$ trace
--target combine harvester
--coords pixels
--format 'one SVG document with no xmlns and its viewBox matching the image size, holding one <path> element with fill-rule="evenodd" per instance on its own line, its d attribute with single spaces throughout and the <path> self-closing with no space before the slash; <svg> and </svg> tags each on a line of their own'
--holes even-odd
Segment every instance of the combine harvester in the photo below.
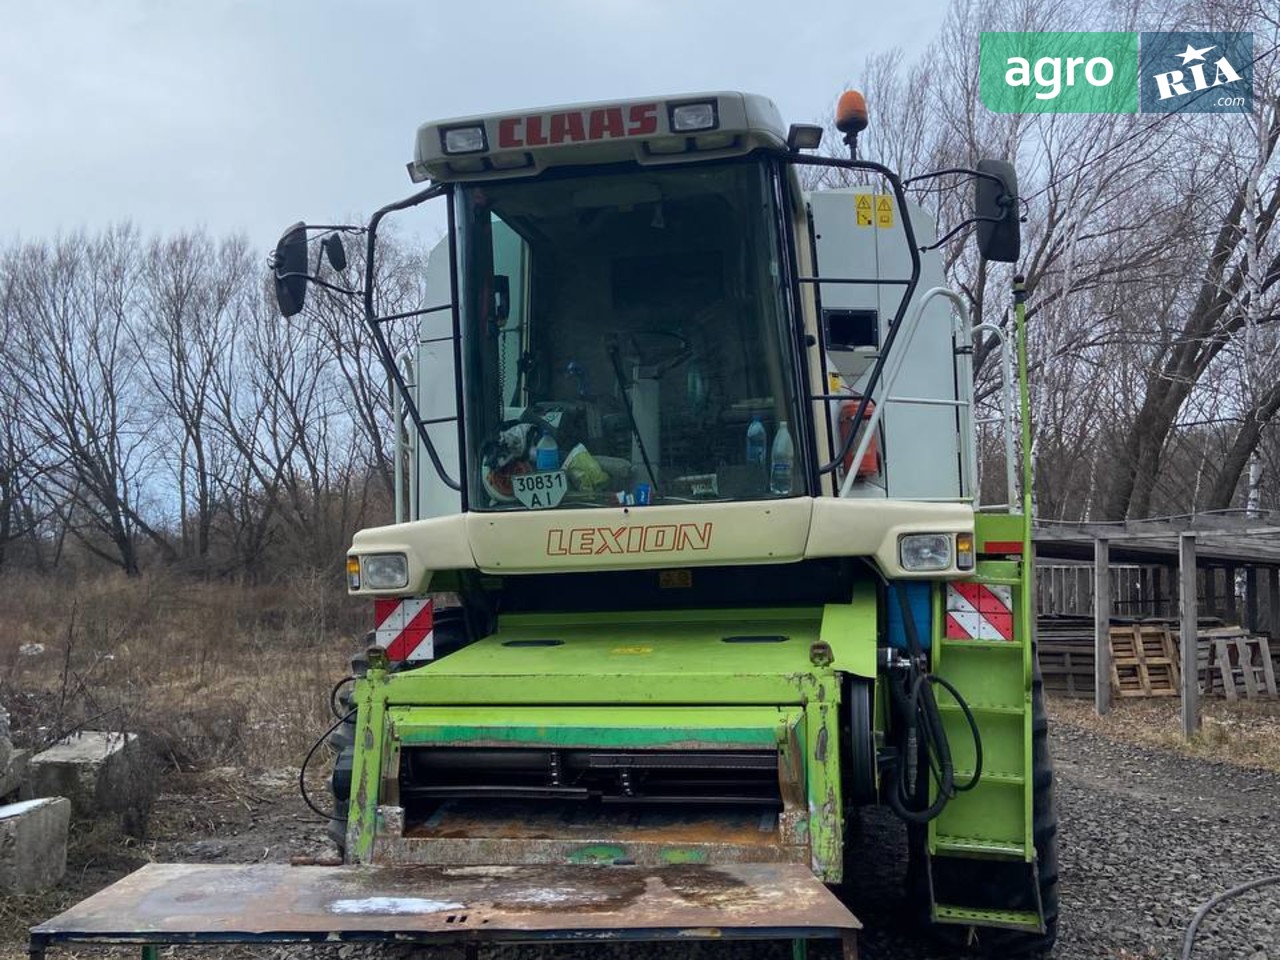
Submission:
<svg viewBox="0 0 1280 960">
<path fill-rule="evenodd" d="M 1014 263 L 1020 247 L 1015 171 L 995 160 L 906 180 L 856 154 L 867 111 L 858 93 L 843 96 L 837 120 L 851 159 L 816 156 L 821 127 L 784 124 L 766 97 L 716 92 L 472 117 L 421 126 L 409 174 L 428 188 L 377 212 L 367 226 L 364 288 L 351 290 L 341 236 L 358 228 L 296 224 L 280 241 L 273 264 L 281 312 L 301 312 L 309 283 L 363 299 L 368 329 L 394 385 L 409 443 L 396 451 L 410 474 L 393 525 L 357 533 L 346 564 L 349 592 L 373 602 L 377 628 L 334 730 L 335 833 L 346 862 L 333 866 L 150 866 L 34 931 L 33 951 L 67 940 L 175 941 L 360 939 L 479 943 L 496 940 L 766 938 L 841 937 L 852 956 L 858 922 L 834 894 L 867 866 L 852 839 L 861 807 L 882 803 L 907 822 L 908 898 L 944 936 L 997 957 L 1044 953 L 1054 942 L 1057 913 L 1056 827 L 1042 698 L 1032 638 L 1029 466 L 1015 464 L 1016 422 L 1029 449 L 1022 285 L 1015 281 L 1011 326 L 971 328 L 964 301 L 944 287 L 934 223 L 903 191 L 926 176 L 974 181 L 976 235 L 984 258 Z M 375 287 L 376 231 L 387 214 L 434 201 L 445 207 L 449 230 L 428 261 L 426 310 L 379 317 Z M 1008 503 L 979 505 L 971 349 L 975 335 L 999 343 Z M 416 352 L 396 358 L 383 326 L 412 317 L 420 325 Z M 804 192 L 802 167 L 866 185 Z"/>
</svg>

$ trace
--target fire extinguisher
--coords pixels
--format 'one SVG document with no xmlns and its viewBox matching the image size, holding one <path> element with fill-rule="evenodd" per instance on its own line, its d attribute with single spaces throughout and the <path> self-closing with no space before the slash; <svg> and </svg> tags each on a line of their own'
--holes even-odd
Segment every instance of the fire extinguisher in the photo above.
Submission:
<svg viewBox="0 0 1280 960">
<path fill-rule="evenodd" d="M 853 423 L 860 401 L 860 397 L 853 395 L 852 399 L 841 403 L 839 410 L 838 425 L 839 443 L 842 448 L 855 428 Z M 856 475 L 859 479 L 879 474 L 881 467 L 878 437 L 873 434 L 858 466 Z M 846 474 L 852 469 L 855 449 L 851 444 L 845 454 L 843 466 Z M 875 409 L 875 402 L 868 402 L 863 414 L 864 423 L 870 421 Z"/>
</svg>

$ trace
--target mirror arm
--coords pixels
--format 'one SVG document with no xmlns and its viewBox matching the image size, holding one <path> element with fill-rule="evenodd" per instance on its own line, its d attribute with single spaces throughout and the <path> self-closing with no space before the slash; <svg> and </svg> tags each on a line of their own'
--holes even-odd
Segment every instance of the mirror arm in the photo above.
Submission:
<svg viewBox="0 0 1280 960">
<path fill-rule="evenodd" d="M 975 178 L 990 180 L 1003 188 L 1006 186 L 1003 180 L 995 175 L 968 168 L 947 168 L 918 175 L 903 180 L 902 184 L 904 188 L 908 187 L 917 182 L 952 174 L 962 174 Z"/>
<path fill-rule="evenodd" d="M 297 277 L 302 277 L 309 282 L 330 290 L 337 293 L 350 296 L 358 296 L 362 295 L 364 291 L 357 289 L 350 289 L 338 286 L 311 274 L 299 273 L 285 273 L 281 274 L 276 274 L 277 278 L 282 280 Z"/>
<path fill-rule="evenodd" d="M 452 304 L 446 304 L 433 307 L 376 317 L 372 318 L 372 323 L 381 324 L 396 320 L 404 319 L 419 316 L 451 309 Z M 451 334 L 447 339 L 453 339 Z"/>
<path fill-rule="evenodd" d="M 389 214 L 414 207 L 428 200 L 447 194 L 449 190 L 448 184 L 434 184 L 429 187 L 402 200 L 387 205 L 374 212 L 366 229 L 366 251 L 364 297 L 365 324 L 373 337 L 382 363 L 404 402 L 406 411 L 414 425 L 435 471 L 445 485 L 454 491 L 462 492 L 462 484 L 449 475 L 427 431 L 416 403 L 405 383 L 404 378 L 381 328 L 381 324 L 374 311 L 375 246 L 377 229 L 382 219 Z M 463 416 L 460 409 L 457 416 Z"/>
<path fill-rule="evenodd" d="M 920 247 L 920 252 L 926 252 L 938 249 L 963 229 L 979 222 L 990 222 L 997 223 L 1004 222 L 1005 217 L 992 217 L 974 216 L 963 221 L 934 243 Z"/>
</svg>

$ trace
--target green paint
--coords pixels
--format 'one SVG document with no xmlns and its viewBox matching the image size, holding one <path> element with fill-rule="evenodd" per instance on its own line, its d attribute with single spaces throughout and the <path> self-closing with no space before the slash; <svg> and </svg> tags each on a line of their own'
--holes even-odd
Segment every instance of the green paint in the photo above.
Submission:
<svg viewBox="0 0 1280 960">
<path fill-rule="evenodd" d="M 826 882 L 838 882 L 842 879 L 843 857 L 843 808 L 839 762 L 837 711 L 829 704 L 816 702 L 807 705 L 805 712 L 805 766 L 807 774 L 807 797 L 809 809 L 809 838 L 814 872 Z M 820 749 L 825 740 L 826 749 Z"/>
<path fill-rule="evenodd" d="M 1043 932 L 1045 927 L 1039 914 L 1033 911 L 989 910 L 937 905 L 933 909 L 933 919 L 937 922 L 968 925 L 977 924 Z"/>
<path fill-rule="evenodd" d="M 663 862 L 671 865 L 684 864 L 700 864 L 708 862 L 708 854 L 706 850 L 683 848 L 670 848 L 662 851 L 661 856 Z"/>
<path fill-rule="evenodd" d="M 1032 458 L 1031 407 L 1029 385 L 1028 358 L 1025 299 L 1027 294 L 1024 281 L 1018 276 L 1013 286 L 1015 326 L 1016 330 L 1021 430 L 1022 512 L 1024 519 L 1025 537 L 1029 543 L 1032 512 L 1033 470 Z M 1030 550 L 1024 550 L 1024 558 L 1031 558 Z"/>
<path fill-rule="evenodd" d="M 631 748 L 635 749 L 682 746 L 757 749 L 775 747 L 784 727 L 798 721 L 799 711 L 773 708 L 574 707 L 544 706 L 500 708 L 453 706 L 436 708 L 392 707 L 388 714 L 401 744 L 516 744 L 534 746 Z"/>
<path fill-rule="evenodd" d="M 816 699 L 838 697 L 834 666 L 820 669 L 809 662 L 809 646 L 820 637 L 824 610 L 817 607 L 752 610 L 632 612 L 604 614 L 522 614 L 501 617 L 498 632 L 436 663 L 388 678 L 391 704 L 473 704 L 481 690 L 486 703 L 510 705 L 666 704 L 797 705 Z M 765 634 L 786 636 L 782 643 L 725 643 L 723 637 Z M 556 638 L 557 646 L 509 647 L 506 641 Z M 857 633 L 846 645 L 849 658 L 867 658 L 853 649 L 860 642 Z M 870 611 L 867 599 L 856 601 Z"/>
<path fill-rule="evenodd" d="M 1023 539 L 1025 522 L 1020 512 L 1007 513 L 982 512 L 974 515 L 975 533 L 979 553 L 983 552 L 983 546 L 990 541 L 1017 542 L 1021 543 Z"/>
<path fill-rule="evenodd" d="M 829 645 L 834 655 L 834 667 L 841 671 L 868 678 L 876 677 L 877 611 L 874 585 L 868 581 L 855 585 L 853 598 L 849 604 L 827 605 L 823 608 L 819 639 Z"/>
<path fill-rule="evenodd" d="M 500 681 L 510 677 L 538 677 L 580 676 L 610 682 L 616 678 L 663 675 L 777 677 L 810 671 L 809 645 L 819 637 L 823 613 L 821 607 L 752 610 L 698 611 L 621 611 L 608 614 L 525 614 L 501 616 L 496 633 L 427 668 L 426 672 L 443 683 L 444 678 L 482 675 Z M 788 639 L 780 643 L 726 643 L 725 637 L 763 634 L 782 635 Z M 510 641 L 559 640 L 556 646 L 504 647 Z"/>
<path fill-rule="evenodd" d="M 355 682 L 354 697 L 358 709 L 355 734 L 356 747 L 353 762 L 351 799 L 348 811 L 348 837 L 354 830 L 356 841 L 347 851 L 348 861 L 368 862 L 372 855 L 376 827 L 376 812 L 380 794 L 386 721 L 386 693 L 390 686 L 390 677 L 382 667 L 371 665 L 366 677 Z"/>
<path fill-rule="evenodd" d="M 571 863 L 580 865 L 595 864 L 610 864 L 626 858 L 626 852 L 624 847 L 619 845 L 599 844 L 594 844 L 576 849 L 570 853 L 568 858 Z"/>
</svg>

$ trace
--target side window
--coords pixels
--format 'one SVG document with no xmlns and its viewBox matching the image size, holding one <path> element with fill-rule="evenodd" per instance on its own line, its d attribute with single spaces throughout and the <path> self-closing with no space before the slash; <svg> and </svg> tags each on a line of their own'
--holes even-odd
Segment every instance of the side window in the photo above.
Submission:
<svg viewBox="0 0 1280 960">
<path fill-rule="evenodd" d="M 492 237 L 495 298 L 498 309 L 498 374 L 501 402 L 504 408 L 499 414 L 501 419 L 508 419 L 510 408 L 522 409 L 528 404 L 527 385 L 520 361 L 529 347 L 529 244 L 497 215 L 492 214 Z"/>
</svg>

